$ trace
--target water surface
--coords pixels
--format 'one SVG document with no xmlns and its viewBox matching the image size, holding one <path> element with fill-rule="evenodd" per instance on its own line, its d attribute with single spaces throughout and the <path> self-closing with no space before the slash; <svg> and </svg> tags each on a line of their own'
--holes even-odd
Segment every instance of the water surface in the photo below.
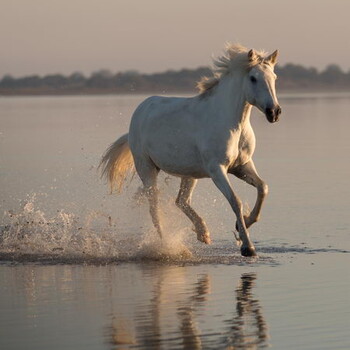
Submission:
<svg viewBox="0 0 350 350">
<path fill-rule="evenodd" d="M 127 130 L 132 111 L 145 96 L 49 97 L 0 98 L 0 212 L 2 216 L 0 233 L 0 349 L 49 348 L 96 349 L 158 348 L 163 349 L 250 349 L 272 347 L 278 349 L 348 349 L 350 328 L 349 247 L 348 192 L 350 141 L 348 137 L 350 94 L 296 94 L 280 96 L 283 113 L 280 123 L 271 125 L 256 111 L 251 119 L 258 140 L 254 159 L 259 173 L 269 185 L 270 192 L 260 220 L 250 231 L 260 258 L 241 258 L 233 237 L 234 217 L 229 206 L 210 180 L 201 180 L 194 194 L 193 205 L 206 220 L 212 235 L 213 245 L 208 247 L 197 242 L 189 223 L 173 204 L 179 185 L 178 179 L 160 175 L 161 203 L 166 230 L 165 243 L 159 243 L 151 224 L 146 203 L 136 195 L 141 182 L 135 178 L 121 196 L 110 196 L 104 183 L 99 179 L 96 169 L 100 156 L 107 146 Z M 234 187 L 245 203 L 253 206 L 255 190 L 231 177 Z"/>
</svg>

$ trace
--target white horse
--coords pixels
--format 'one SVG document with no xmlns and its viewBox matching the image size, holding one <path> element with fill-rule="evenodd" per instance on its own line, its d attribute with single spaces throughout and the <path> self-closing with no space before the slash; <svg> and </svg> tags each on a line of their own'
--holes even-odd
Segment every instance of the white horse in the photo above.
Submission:
<svg viewBox="0 0 350 350">
<path fill-rule="evenodd" d="M 263 52 L 248 49 L 242 46 L 229 44 L 226 48 L 225 54 L 214 61 L 213 77 L 204 77 L 198 84 L 199 95 L 189 98 L 163 97 L 157 96 L 149 97 L 139 105 L 133 114 L 128 134 L 123 135 L 107 149 L 101 161 L 102 173 L 110 182 L 112 192 L 115 187 L 120 190 L 129 170 L 136 170 L 142 181 L 149 200 L 151 218 L 158 233 L 162 238 L 162 226 L 159 218 L 158 203 L 157 176 L 160 170 L 181 178 L 180 190 L 175 203 L 192 222 L 199 241 L 210 244 L 210 237 L 207 225 L 191 206 L 191 196 L 198 179 L 209 177 L 228 200 L 237 218 L 236 228 L 239 232 L 239 240 L 242 256 L 252 256 L 256 255 L 254 246 L 249 237 L 248 228 L 259 219 L 261 208 L 268 191 L 267 185 L 257 174 L 252 158 L 255 147 L 255 138 L 250 121 L 251 107 L 255 106 L 266 115 L 267 120 L 272 123 L 278 121 L 281 110 L 276 96 L 274 68 L 278 54 L 277 50 L 268 56 Z M 228 178 L 228 172 L 257 188 L 257 201 L 249 215 L 244 216 L 241 201 L 234 192 Z"/>
</svg>

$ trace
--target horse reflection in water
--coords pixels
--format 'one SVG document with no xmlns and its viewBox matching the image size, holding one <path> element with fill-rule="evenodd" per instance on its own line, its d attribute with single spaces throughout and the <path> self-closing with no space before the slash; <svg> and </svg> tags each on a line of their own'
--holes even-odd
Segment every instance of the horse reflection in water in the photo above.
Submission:
<svg viewBox="0 0 350 350">
<path fill-rule="evenodd" d="M 214 323 L 216 328 L 210 330 L 206 324 L 206 314 L 214 309 L 210 296 L 211 288 L 211 280 L 208 274 L 200 275 L 190 292 L 177 294 L 177 299 L 164 295 L 163 287 L 164 279 L 161 275 L 156 282 L 153 289 L 153 296 L 148 307 L 141 311 L 134 320 L 118 319 L 118 315 L 114 315 L 112 319 L 112 327 L 108 328 L 110 343 L 113 349 L 148 348 L 156 349 L 171 348 L 194 349 L 261 349 L 269 346 L 268 340 L 269 338 L 267 325 L 263 315 L 259 300 L 254 297 L 253 289 L 255 285 L 256 273 L 247 273 L 241 275 L 235 290 L 235 304 L 227 307 L 227 314 L 217 315 L 217 319 Z M 165 321 L 162 317 L 172 305 L 176 308 L 174 317 Z M 162 322 L 176 324 L 176 332 L 161 331 L 168 326 Z M 179 299 L 183 295 L 187 296 Z"/>
<path fill-rule="evenodd" d="M 180 330 L 182 335 L 183 341 L 183 349 L 202 349 L 202 344 L 200 336 L 200 331 L 196 322 L 195 321 L 195 314 L 201 307 L 206 302 L 210 289 L 210 281 L 208 275 L 203 275 L 205 276 L 199 278 L 196 284 L 192 295 L 188 299 L 183 301 L 178 309 L 178 314 L 180 322 Z"/>
<path fill-rule="evenodd" d="M 259 301 L 260 300 L 254 299 L 252 291 L 256 278 L 255 272 L 241 275 L 240 284 L 236 290 L 236 310 L 237 314 L 232 321 L 228 321 L 228 323 L 232 322 L 232 326 L 228 327 L 230 328 L 227 344 L 233 346 L 234 349 L 238 349 L 242 348 L 247 349 L 253 349 L 267 346 L 268 336 L 268 330 Z"/>
</svg>

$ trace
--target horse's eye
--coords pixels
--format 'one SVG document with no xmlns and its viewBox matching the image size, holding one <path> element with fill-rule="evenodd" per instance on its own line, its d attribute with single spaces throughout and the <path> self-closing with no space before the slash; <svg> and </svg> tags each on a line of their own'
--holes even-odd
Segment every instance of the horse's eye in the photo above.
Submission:
<svg viewBox="0 0 350 350">
<path fill-rule="evenodd" d="M 250 76 L 250 80 L 252 83 L 256 83 L 257 81 L 257 80 L 254 76 Z"/>
</svg>

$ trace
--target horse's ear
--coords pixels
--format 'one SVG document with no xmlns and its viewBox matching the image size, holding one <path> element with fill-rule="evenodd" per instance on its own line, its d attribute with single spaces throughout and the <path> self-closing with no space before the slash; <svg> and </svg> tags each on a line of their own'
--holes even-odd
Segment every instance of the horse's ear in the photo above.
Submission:
<svg viewBox="0 0 350 350">
<path fill-rule="evenodd" d="M 255 49 L 251 49 L 248 53 L 248 58 L 250 62 L 255 61 L 257 57 L 257 55 L 255 51 L 253 50 Z"/>
<path fill-rule="evenodd" d="M 266 57 L 265 61 L 274 66 L 277 62 L 278 50 L 275 50 L 272 54 L 267 57 Z"/>
</svg>

